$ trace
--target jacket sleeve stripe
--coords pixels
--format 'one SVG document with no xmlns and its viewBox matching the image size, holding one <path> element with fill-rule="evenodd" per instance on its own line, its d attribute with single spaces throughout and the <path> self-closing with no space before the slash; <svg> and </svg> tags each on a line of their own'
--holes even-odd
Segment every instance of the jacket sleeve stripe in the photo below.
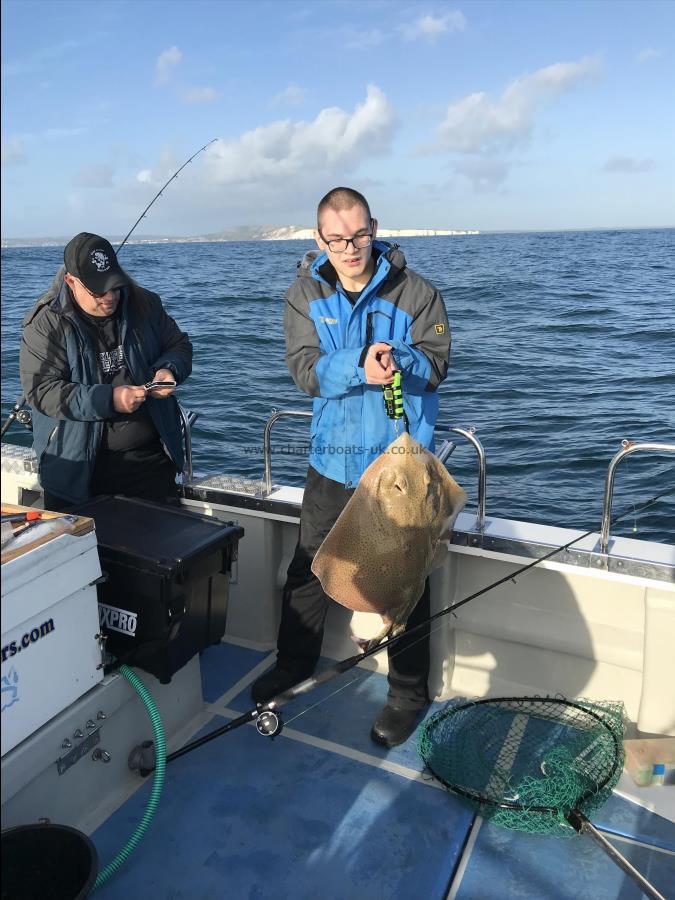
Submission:
<svg viewBox="0 0 675 900">
<path fill-rule="evenodd" d="M 451 335 L 445 306 L 440 292 L 433 290 L 428 303 L 424 305 L 412 323 L 411 330 L 412 343 L 414 347 L 425 355 L 430 364 L 430 371 L 428 377 L 427 391 L 436 390 L 439 385 L 445 378 L 447 373 L 450 353 Z"/>
</svg>

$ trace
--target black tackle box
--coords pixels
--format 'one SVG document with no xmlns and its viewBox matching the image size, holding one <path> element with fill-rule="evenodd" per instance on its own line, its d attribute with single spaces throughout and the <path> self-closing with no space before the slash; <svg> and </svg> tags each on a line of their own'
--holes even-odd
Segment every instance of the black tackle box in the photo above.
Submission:
<svg viewBox="0 0 675 900">
<path fill-rule="evenodd" d="M 230 579 L 219 578 L 216 591 L 215 576 L 229 573 L 237 554 L 238 542 L 245 532 L 241 527 L 174 506 L 119 496 L 106 496 L 92 499 L 72 509 L 73 514 L 94 518 L 102 571 L 105 579 L 98 586 L 99 615 L 102 631 L 107 636 L 106 650 L 121 661 L 149 672 L 165 683 L 200 650 L 219 641 L 225 630 Z"/>
</svg>

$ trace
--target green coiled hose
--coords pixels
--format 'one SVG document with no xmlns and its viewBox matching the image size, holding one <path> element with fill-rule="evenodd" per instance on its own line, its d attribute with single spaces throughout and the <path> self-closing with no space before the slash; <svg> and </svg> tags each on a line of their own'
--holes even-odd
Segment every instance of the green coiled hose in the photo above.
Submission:
<svg viewBox="0 0 675 900">
<path fill-rule="evenodd" d="M 121 868 L 140 842 L 148 828 L 156 810 L 164 783 L 166 763 L 166 746 L 164 730 L 157 708 L 150 694 L 143 683 L 127 665 L 121 665 L 119 670 L 136 691 L 143 703 L 150 718 L 153 730 L 156 757 L 152 791 L 142 818 L 135 830 L 123 848 L 114 858 L 98 875 L 94 886 L 94 890 L 99 887 Z"/>
</svg>

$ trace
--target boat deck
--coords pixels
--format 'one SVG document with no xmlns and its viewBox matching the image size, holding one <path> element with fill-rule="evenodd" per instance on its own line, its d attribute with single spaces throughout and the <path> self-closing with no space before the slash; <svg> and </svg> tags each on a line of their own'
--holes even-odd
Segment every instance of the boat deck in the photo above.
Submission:
<svg viewBox="0 0 675 900">
<path fill-rule="evenodd" d="M 371 722 L 385 701 L 387 685 L 385 676 L 358 667 L 284 707 L 284 731 L 271 741 L 247 724 L 170 763 L 158 810 L 143 841 L 121 870 L 96 892 L 102 900 L 148 896 L 167 900 L 221 898 L 321 898 L 325 900 L 444 900 L 506 900 L 525 897 L 549 900 L 632 900 L 642 893 L 588 837 L 561 838 L 504 831 L 483 820 L 424 775 L 413 737 L 396 749 L 380 748 L 369 740 Z M 675 824 L 616 794 L 595 817 L 595 822 L 640 871 L 667 899 L 675 896 Z M 201 654 L 203 693 L 212 717 L 199 733 L 209 731 L 251 708 L 248 685 L 273 662 L 273 655 L 225 642 Z M 141 818 L 151 789 L 149 780 L 93 834 L 102 868 L 121 850 Z"/>
</svg>

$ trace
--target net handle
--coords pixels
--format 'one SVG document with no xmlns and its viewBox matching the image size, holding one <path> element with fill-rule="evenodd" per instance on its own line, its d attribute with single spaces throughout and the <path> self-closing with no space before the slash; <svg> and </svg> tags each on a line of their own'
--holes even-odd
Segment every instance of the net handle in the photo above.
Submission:
<svg viewBox="0 0 675 900">
<path fill-rule="evenodd" d="M 585 815 L 578 810 L 574 810 L 566 817 L 570 824 L 579 834 L 589 834 L 610 858 L 617 865 L 630 877 L 651 900 L 667 900 L 664 896 L 653 887 L 632 865 L 601 833 L 588 819 Z"/>
</svg>

